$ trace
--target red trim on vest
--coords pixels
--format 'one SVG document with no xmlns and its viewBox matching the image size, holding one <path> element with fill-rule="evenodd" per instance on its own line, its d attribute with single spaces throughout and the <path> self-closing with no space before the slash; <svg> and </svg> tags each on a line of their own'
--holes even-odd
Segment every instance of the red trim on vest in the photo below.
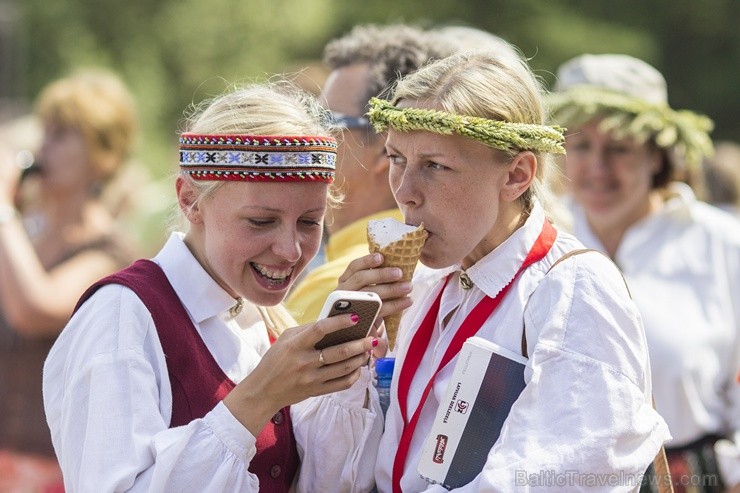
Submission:
<svg viewBox="0 0 740 493">
<path fill-rule="evenodd" d="M 181 426 L 203 417 L 217 405 L 235 386 L 218 365 L 191 321 L 185 309 L 161 268 L 154 262 L 147 260 L 139 260 L 130 266 L 93 284 L 82 296 L 78 302 L 75 311 L 101 287 L 108 284 L 121 284 L 132 290 L 139 297 L 151 314 L 165 355 L 172 392 L 173 405 L 170 427 Z M 288 407 L 280 410 L 258 435 L 256 442 L 257 452 L 248 469 L 259 478 L 261 492 L 287 492 L 292 484 L 300 463 L 289 411 Z"/>
</svg>

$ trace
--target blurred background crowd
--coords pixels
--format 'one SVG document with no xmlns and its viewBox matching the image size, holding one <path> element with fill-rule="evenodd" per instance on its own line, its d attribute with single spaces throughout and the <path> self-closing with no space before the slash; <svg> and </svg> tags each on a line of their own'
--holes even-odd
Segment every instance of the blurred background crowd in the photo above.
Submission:
<svg viewBox="0 0 740 493">
<path fill-rule="evenodd" d="M 256 0 L 251 2 L 174 0 L 153 2 L 142 0 L 118 1 L 66 0 L 52 3 L 42 0 L 0 0 L 0 131 L 6 133 L 8 128 L 33 124 L 16 118 L 29 114 L 34 99 L 48 82 L 81 68 L 100 67 L 114 71 L 130 89 L 135 99 L 140 130 L 132 155 L 139 165 L 123 182 L 136 191 L 136 228 L 132 231 L 146 251 L 155 252 L 163 240 L 156 212 L 171 203 L 169 189 L 156 184 L 175 169 L 176 132 L 183 107 L 221 92 L 232 83 L 259 81 L 275 73 L 294 73 L 300 85 L 317 93 L 328 71 L 320 62 L 325 43 L 359 23 L 405 22 L 427 27 L 448 24 L 469 25 L 495 33 L 520 48 L 537 74 L 551 87 L 558 64 L 581 53 L 622 53 L 646 60 L 667 78 L 671 107 L 690 108 L 715 120 L 714 140 L 740 140 L 740 105 L 734 104 L 740 72 L 739 10 L 733 0 L 711 0 L 700 2 L 658 0 L 625 4 L 607 1 L 559 0 L 552 1 L 520 0 L 437 2 L 406 1 L 344 2 L 337 0 Z M 37 147 L 41 139 L 21 130 L 29 148 Z M 732 180 L 720 179 L 719 185 L 730 188 Z"/>
</svg>

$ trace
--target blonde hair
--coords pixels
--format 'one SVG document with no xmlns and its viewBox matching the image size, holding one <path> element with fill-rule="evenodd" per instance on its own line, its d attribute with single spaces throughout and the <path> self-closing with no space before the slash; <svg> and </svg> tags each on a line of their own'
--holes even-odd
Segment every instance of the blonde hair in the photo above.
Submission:
<svg viewBox="0 0 740 493">
<path fill-rule="evenodd" d="M 137 129 L 135 105 L 132 96 L 121 80 L 111 73 L 97 70 L 88 70 L 56 81 L 45 87 L 37 98 L 36 112 L 43 122 L 78 131 L 82 135 L 91 158 L 92 165 L 99 178 L 104 182 L 110 179 L 131 154 Z"/>
<path fill-rule="evenodd" d="M 433 63 L 400 80 L 395 89 L 392 103 L 396 105 L 402 100 L 408 99 L 420 101 L 425 100 L 439 105 L 443 111 L 453 114 L 471 116 L 512 123 L 543 125 L 546 114 L 542 100 L 542 87 L 524 60 L 519 57 L 512 57 L 488 50 L 459 53 Z M 551 167 L 549 156 L 545 153 L 532 151 L 536 156 L 538 164 L 535 178 L 530 186 L 519 199 L 525 212 L 530 212 L 535 197 L 545 205 L 550 202 L 546 175 Z M 514 149 L 507 151 L 493 150 L 504 155 L 507 162 L 521 150 Z"/>
<path fill-rule="evenodd" d="M 235 135 L 239 134 L 254 135 L 293 135 L 332 136 L 333 129 L 330 125 L 327 112 L 314 97 L 304 92 L 289 81 L 250 85 L 235 89 L 211 100 L 198 105 L 187 120 L 185 132 L 208 134 Z M 257 307 L 269 332 L 277 337 L 287 328 L 297 324 L 282 304 L 271 307 Z M 203 181 L 195 180 L 186 173 L 179 173 L 182 179 L 188 181 L 196 192 L 195 205 L 212 196 L 226 181 Z"/>
</svg>

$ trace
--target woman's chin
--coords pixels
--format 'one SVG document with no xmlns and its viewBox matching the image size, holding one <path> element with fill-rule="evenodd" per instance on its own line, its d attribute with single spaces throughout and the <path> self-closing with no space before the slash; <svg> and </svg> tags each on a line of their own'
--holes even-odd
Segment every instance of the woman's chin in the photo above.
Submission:
<svg viewBox="0 0 740 493">
<path fill-rule="evenodd" d="M 576 198 L 583 208 L 595 214 L 606 214 L 617 206 L 618 206 L 621 201 L 619 195 L 613 192 L 607 193 L 606 192 L 596 193 L 583 193 Z"/>
<path fill-rule="evenodd" d="M 447 259 L 442 256 L 435 255 L 432 252 L 426 253 L 422 250 L 419 261 L 425 266 L 434 269 L 441 269 L 455 265 L 459 261 L 452 259 Z"/>
<path fill-rule="evenodd" d="M 284 292 L 266 291 L 261 289 L 257 290 L 251 289 L 245 298 L 255 305 L 265 307 L 269 307 L 279 305 L 287 296 L 287 290 Z"/>
</svg>

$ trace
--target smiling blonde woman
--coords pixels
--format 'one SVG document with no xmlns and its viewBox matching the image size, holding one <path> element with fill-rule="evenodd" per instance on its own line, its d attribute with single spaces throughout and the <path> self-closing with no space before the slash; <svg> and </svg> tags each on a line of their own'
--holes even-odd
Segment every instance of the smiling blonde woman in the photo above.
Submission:
<svg viewBox="0 0 740 493">
<path fill-rule="evenodd" d="M 358 315 L 349 313 L 294 328 L 280 305 L 292 284 L 319 248 L 330 185 L 334 176 L 336 143 L 324 123 L 324 113 L 314 100 L 285 85 L 254 85 L 219 96 L 197 112 L 180 138 L 179 171 L 175 184 L 180 209 L 188 222 L 187 231 L 174 233 L 153 260 L 141 260 L 126 269 L 93 285 L 83 296 L 74 315 L 54 347 L 45 365 L 44 396 L 54 446 L 61 463 L 67 491 L 192 491 L 207 492 L 368 491 L 373 485 L 374 448 L 363 453 L 362 444 L 382 431 L 377 399 L 367 399 L 373 381 L 365 362 L 378 340 L 372 336 L 319 350 L 313 347 L 325 334 L 357 323 Z M 375 271 L 381 283 L 393 279 L 386 270 Z"/>
</svg>

